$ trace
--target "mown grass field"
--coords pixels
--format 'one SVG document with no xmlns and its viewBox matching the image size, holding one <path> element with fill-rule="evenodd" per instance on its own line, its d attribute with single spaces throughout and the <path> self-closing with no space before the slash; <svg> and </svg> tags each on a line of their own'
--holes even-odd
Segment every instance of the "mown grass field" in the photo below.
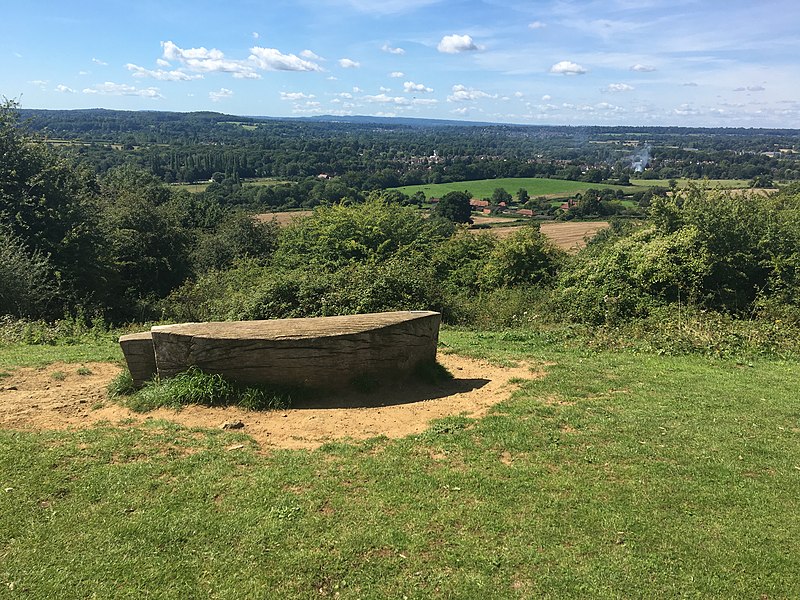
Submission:
<svg viewBox="0 0 800 600">
<path fill-rule="evenodd" d="M 547 196 L 569 196 L 590 188 L 599 189 L 611 188 L 616 189 L 622 187 L 603 184 L 594 184 L 565 180 L 542 178 L 500 178 L 450 183 L 407 186 L 395 188 L 404 193 L 410 195 L 420 190 L 428 197 L 440 197 L 451 191 L 461 191 L 468 190 L 473 197 L 484 198 L 489 198 L 496 188 L 503 188 L 514 196 L 520 188 L 526 189 L 530 197 Z"/>
<path fill-rule="evenodd" d="M 426 433 L 392 441 L 380 438 L 357 443 L 331 443 L 315 451 L 276 451 L 264 454 L 242 433 L 181 428 L 164 420 L 136 427 L 120 424 L 72 432 L 0 432 L 0 589 L 10 597 L 45 598 L 322 598 L 548 598 L 629 597 L 785 598 L 800 597 L 800 424 L 798 363 L 765 359 L 754 362 L 592 350 L 546 331 L 477 332 L 447 329 L 441 335 L 442 350 L 506 363 L 525 359 L 544 368 L 547 376 L 529 382 L 485 418 L 477 420 L 456 416 L 433 422 Z M 100 359 L 109 349 L 103 342 L 94 348 Z M 54 346 L 53 360 L 64 359 Z"/>
<path fill-rule="evenodd" d="M 395 188 L 409 195 L 421 190 L 428 197 L 440 197 L 451 191 L 469 191 L 473 197 L 489 198 L 495 189 L 501 187 L 513 195 L 521 188 L 526 189 L 531 197 L 568 197 L 590 188 L 599 189 L 621 189 L 626 193 L 634 193 L 638 188 L 659 186 L 669 188 L 668 180 L 654 180 L 632 179 L 631 186 L 623 186 L 603 184 L 593 184 L 568 180 L 541 178 L 501 178 L 442 184 L 417 185 Z M 678 187 L 686 187 L 690 181 L 707 188 L 745 188 L 749 186 L 749 182 L 745 180 L 699 180 L 677 179 Z"/>
</svg>

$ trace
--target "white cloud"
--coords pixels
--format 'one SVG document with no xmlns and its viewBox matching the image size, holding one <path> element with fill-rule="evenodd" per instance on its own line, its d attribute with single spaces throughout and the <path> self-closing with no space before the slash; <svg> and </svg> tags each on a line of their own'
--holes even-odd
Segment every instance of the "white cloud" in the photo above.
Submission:
<svg viewBox="0 0 800 600">
<path fill-rule="evenodd" d="M 306 94 L 302 92 L 280 92 L 280 96 L 281 100 L 297 101 L 305 99 L 311 99 L 315 98 L 315 94 Z"/>
<path fill-rule="evenodd" d="M 213 102 L 218 102 L 224 99 L 231 98 L 235 93 L 231 90 L 223 87 L 217 91 L 213 91 L 209 92 L 209 99 Z"/>
<path fill-rule="evenodd" d="M 191 71 L 201 73 L 222 72 L 234 74 L 240 74 L 248 77 L 253 76 L 258 77 L 253 66 L 244 61 L 228 60 L 220 50 L 213 48 L 209 50 L 204 47 L 196 48 L 182 49 L 171 41 L 161 42 L 163 53 L 162 58 L 167 61 L 178 61 Z"/>
<path fill-rule="evenodd" d="M 550 69 L 550 73 L 569 75 L 581 75 L 586 73 L 587 69 L 576 63 L 564 60 L 566 61 L 561 61 L 553 65 Z"/>
<path fill-rule="evenodd" d="M 360 93 L 364 91 L 359 87 L 355 85 L 352 89 L 353 93 Z"/>
<path fill-rule="evenodd" d="M 483 91 L 467 87 L 463 85 L 457 84 L 452 87 L 452 94 L 447 97 L 448 102 L 460 102 L 473 101 L 485 98 L 491 98 L 495 97 Z"/>
<path fill-rule="evenodd" d="M 384 93 L 376 95 L 368 95 L 363 97 L 367 102 L 385 104 L 406 105 L 411 104 L 409 100 L 403 97 L 391 97 Z"/>
<path fill-rule="evenodd" d="M 18 52 L 14 51 L 13 53 L 12 51 L 13 56 L 14 56 L 19 59 L 23 58 L 23 55 Z"/>
<path fill-rule="evenodd" d="M 100 66 L 106 66 L 109 64 L 106 62 L 96 58 L 92 58 L 92 62 Z"/>
<path fill-rule="evenodd" d="M 338 62 L 341 68 L 356 68 L 360 67 L 360 63 L 349 58 L 341 58 Z"/>
<path fill-rule="evenodd" d="M 55 87 L 55 91 L 61 93 L 67 93 L 72 94 L 77 92 L 73 89 L 65 85 L 61 84 L 60 84 Z"/>
<path fill-rule="evenodd" d="M 258 39 L 260 38 L 260 34 L 257 32 L 252 32 L 252 34 L 251 34 L 254 39 Z"/>
<path fill-rule="evenodd" d="M 391 78 L 401 78 L 405 77 L 405 73 L 398 71 L 396 71 L 389 74 L 390 79 Z"/>
<path fill-rule="evenodd" d="M 348 99 L 352 99 L 353 97 L 354 96 L 350 93 L 346 92 L 342 92 L 342 93 L 337 94 L 338 97 Z"/>
<path fill-rule="evenodd" d="M 524 96 L 524 95 L 522 92 L 518 91 L 515 92 L 514 93 L 514 97 L 519 98 L 523 98 Z"/>
<path fill-rule="evenodd" d="M 738 92 L 747 91 L 754 92 L 758 92 L 765 91 L 765 87 L 758 85 L 753 85 L 755 86 L 739 87 L 736 88 L 732 91 Z"/>
<path fill-rule="evenodd" d="M 129 63 L 124 66 L 132 73 L 133 77 L 139 78 L 150 77 L 163 81 L 187 81 L 204 78 L 201 74 L 190 75 L 180 70 L 176 70 L 168 71 L 160 69 L 156 70 L 149 70 L 143 67 Z"/>
<path fill-rule="evenodd" d="M 640 72 L 653 72 L 657 69 L 653 66 L 641 64 L 638 63 L 631 66 L 630 69 L 631 71 Z"/>
<path fill-rule="evenodd" d="M 314 61 L 322 61 L 326 59 L 318 55 L 312 51 L 308 49 L 304 49 L 304 50 L 300 52 L 299 56 L 306 59 Z"/>
<path fill-rule="evenodd" d="M 439 104 L 437 99 L 425 98 L 412 98 L 412 104 L 426 106 Z"/>
<path fill-rule="evenodd" d="M 91 73 L 88 71 L 82 70 L 78 72 L 78 75 L 83 76 L 89 75 Z"/>
<path fill-rule="evenodd" d="M 171 63 L 168 61 L 163 59 L 163 58 L 159 58 L 156 60 L 156 64 L 161 67 L 168 68 L 166 67 L 171 67 Z"/>
<path fill-rule="evenodd" d="M 544 102 L 548 102 L 552 100 L 552 96 L 547 94 L 546 94 L 542 96 L 541 99 Z"/>
<path fill-rule="evenodd" d="M 631 91 L 635 89 L 633 86 L 623 83 L 612 83 L 605 87 L 602 91 L 613 92 L 620 92 Z"/>
<path fill-rule="evenodd" d="M 433 89 L 424 85 L 420 83 L 415 83 L 411 81 L 408 81 L 403 83 L 404 91 L 407 93 L 419 92 L 424 93 L 428 93 L 433 92 Z"/>
<path fill-rule="evenodd" d="M 82 90 L 84 94 L 96 95 L 136 96 L 155 99 L 163 98 L 158 88 L 153 87 L 145 88 L 138 88 L 125 84 L 119 84 L 111 82 L 105 82 Z"/>
<path fill-rule="evenodd" d="M 380 86 L 379 89 L 379 91 L 383 93 L 387 93 L 391 91 L 391 88 L 388 88 L 384 86 Z"/>
<path fill-rule="evenodd" d="M 530 23 L 529 23 L 528 27 L 533 30 L 545 28 L 546 24 L 543 22 L 537 20 Z"/>
<path fill-rule="evenodd" d="M 680 85 L 687 87 L 698 87 L 698 84 L 695 82 L 687 82 Z"/>
<path fill-rule="evenodd" d="M 27 83 L 29 83 L 36 86 L 41 88 L 43 91 L 49 83 L 49 80 L 32 80 Z"/>
<path fill-rule="evenodd" d="M 464 107 L 460 108 L 457 108 L 450 111 L 451 113 L 461 115 L 466 115 L 468 111 L 468 108 Z"/>
<path fill-rule="evenodd" d="M 403 48 L 399 47 L 392 47 L 387 43 L 382 46 L 382 51 L 392 54 L 397 55 L 403 55 L 407 52 Z"/>
<path fill-rule="evenodd" d="M 315 63 L 301 58 L 293 54 L 283 54 L 279 50 L 272 48 L 264 48 L 256 46 L 250 49 L 251 53 L 249 60 L 261 69 L 271 71 L 292 71 L 303 72 L 322 71 L 321 67 Z"/>
<path fill-rule="evenodd" d="M 470 35 L 465 35 L 451 34 L 443 37 L 437 46 L 438 51 L 443 53 L 454 54 L 469 51 L 474 51 L 479 49 L 472 39 Z"/>
</svg>

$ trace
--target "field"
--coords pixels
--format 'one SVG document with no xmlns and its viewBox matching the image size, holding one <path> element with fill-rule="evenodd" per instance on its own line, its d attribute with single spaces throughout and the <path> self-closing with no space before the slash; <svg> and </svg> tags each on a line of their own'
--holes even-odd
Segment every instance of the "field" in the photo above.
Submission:
<svg viewBox="0 0 800 600">
<path fill-rule="evenodd" d="M 505 178 L 503 179 L 491 179 L 442 184 L 417 185 L 396 188 L 409 196 L 419 190 L 423 191 L 427 198 L 440 197 L 448 192 L 469 190 L 473 197 L 490 198 L 495 188 L 501 187 L 513 195 L 521 188 L 527 189 L 529 196 L 534 198 L 543 196 L 550 198 L 568 197 L 587 189 L 620 189 L 629 194 L 642 188 L 659 186 L 669 188 L 669 180 L 654 180 L 632 179 L 631 186 L 623 186 L 603 184 L 594 184 L 565 180 L 542 178 Z M 746 180 L 699 180 L 677 179 L 678 188 L 686 187 L 690 181 L 708 189 L 717 188 L 747 188 L 750 183 Z"/>
<path fill-rule="evenodd" d="M 501 178 L 442 184 L 417 185 L 394 188 L 408 195 L 413 194 L 421 190 L 427 198 L 434 197 L 440 197 L 451 191 L 461 191 L 468 190 L 473 197 L 484 198 L 489 198 L 495 189 L 501 187 L 513 195 L 521 188 L 527 189 L 529 196 L 534 198 L 542 196 L 549 197 L 563 197 L 570 196 L 590 188 L 599 189 L 625 189 L 624 187 L 604 184 L 594 184 L 565 180 L 542 178 Z"/>
<path fill-rule="evenodd" d="M 244 186 L 273 186 L 291 183 L 277 178 L 266 177 L 264 178 L 258 178 L 241 180 Z M 204 192 L 210 184 L 210 182 L 200 182 L 198 183 L 178 183 L 172 184 L 175 188 L 185 190 L 194 193 Z"/>
<path fill-rule="evenodd" d="M 749 180 L 736 179 L 716 180 L 703 179 L 697 180 L 692 180 L 684 178 L 677 178 L 675 181 L 679 189 L 687 187 L 690 184 L 697 185 L 704 189 L 730 189 L 749 188 Z M 669 180 L 663 179 L 655 179 L 651 180 L 639 179 L 631 179 L 630 182 L 634 187 L 657 187 L 670 188 Z"/>
<path fill-rule="evenodd" d="M 39 389 L 53 399 L 46 408 L 30 400 L 30 412 L 50 410 L 51 426 L 22 418 L 0 425 L 0 585 L 7 594 L 33 598 L 138 597 L 291 598 L 543 598 L 630 597 L 787 598 L 800 596 L 800 497 L 800 442 L 797 417 L 798 364 L 794 361 L 717 359 L 592 350 L 579 341 L 542 328 L 528 331 L 442 331 L 441 347 L 462 390 L 487 390 L 503 370 L 516 369 L 483 408 L 453 403 L 449 417 L 436 412 L 437 397 L 398 404 L 357 408 L 349 420 L 374 419 L 361 437 L 335 430 L 304 446 L 302 425 L 316 432 L 323 414 L 300 408 L 265 416 L 238 412 L 246 426 L 241 432 L 221 430 L 217 425 L 230 417 L 227 409 L 213 409 L 214 419 L 203 425 L 192 424 L 191 411 L 137 416 L 102 398 L 102 389 L 65 393 L 58 403 L 59 387 L 106 373 L 91 358 L 107 361 L 108 344 L 81 347 L 79 363 L 44 363 L 63 359 L 60 346 L 39 348 L 33 372 L 14 365 L 25 347 L 0 347 L 4 394 L 37 391 L 23 386 L 38 372 Z M 436 417 L 410 433 L 388 434 L 379 423 L 400 422 L 406 409 Z M 282 427 L 293 432 L 298 449 L 281 449 Z M 55 431 L 59 417 L 72 428 Z M 387 407 L 397 412 L 391 418 L 378 416 Z M 81 417 L 106 410 L 106 418 Z"/>
</svg>

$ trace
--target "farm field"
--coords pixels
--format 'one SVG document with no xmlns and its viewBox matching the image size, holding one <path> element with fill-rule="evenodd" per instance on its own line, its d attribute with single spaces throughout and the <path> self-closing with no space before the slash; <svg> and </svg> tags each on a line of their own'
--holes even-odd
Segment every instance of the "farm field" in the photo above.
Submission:
<svg viewBox="0 0 800 600">
<path fill-rule="evenodd" d="M 585 238 L 590 238 L 599 231 L 608 227 L 608 222 L 602 221 L 582 222 L 546 222 L 540 224 L 540 231 L 550 239 L 559 247 L 568 251 L 576 251 L 586 245 Z M 470 232 L 476 234 L 488 232 L 501 238 L 507 237 L 516 231 L 525 228 L 527 224 L 522 223 L 506 226 L 498 226 L 487 229 L 469 229 Z"/>
<path fill-rule="evenodd" d="M 309 216 L 314 212 L 310 210 L 298 210 L 294 211 L 283 211 L 254 214 L 252 217 L 261 222 L 270 222 L 275 220 L 279 226 L 284 226 L 299 218 Z"/>
<path fill-rule="evenodd" d="M 482 392 L 504 377 L 508 386 L 495 388 L 487 405 L 469 404 L 426 422 L 423 415 L 449 396 L 385 406 L 358 408 L 354 415 L 370 416 L 388 408 L 423 414 L 421 428 L 398 435 L 365 426 L 363 437 L 344 429 L 303 445 L 303 422 L 316 434 L 322 414 L 299 408 L 275 415 L 235 413 L 246 425 L 241 431 L 222 431 L 218 425 L 235 414 L 218 408 L 206 425 L 193 422 L 191 409 L 154 415 L 129 414 L 102 397 L 103 364 L 92 362 L 93 346 L 84 347 L 80 364 L 36 362 L 38 371 L 15 366 L 5 347 L 3 387 L 49 395 L 30 411 L 49 411 L 51 421 L 5 421 L 0 428 L 0 536 L 2 589 L 33 598 L 67 597 L 162 598 L 189 597 L 361 598 L 716 597 L 785 598 L 800 596 L 800 556 L 795 550 L 800 531 L 800 500 L 796 494 L 800 456 L 797 426 L 798 364 L 790 360 L 741 360 L 592 350 L 580 341 L 543 329 L 494 332 L 444 329 L 439 350 L 454 372 L 456 388 Z M 81 364 L 89 373 L 85 391 L 69 388 Z M 281 447 L 281 427 L 294 427 L 295 445 Z M 59 347 L 43 347 L 51 361 L 63 361 Z M 95 359 L 107 361 L 107 344 L 99 345 Z"/>
<path fill-rule="evenodd" d="M 514 196 L 520 188 L 526 189 L 532 198 L 543 196 L 552 198 L 569 196 L 590 188 L 599 189 L 621 189 L 627 193 L 634 193 L 638 188 L 657 187 L 669 188 L 669 180 L 655 180 L 631 179 L 631 186 L 623 186 L 604 184 L 593 184 L 568 180 L 541 178 L 506 178 L 502 179 L 489 179 L 454 183 L 407 186 L 396 188 L 409 196 L 421 189 L 427 197 L 440 197 L 448 192 L 468 190 L 474 197 L 489 198 L 497 187 L 502 187 Z M 749 187 L 749 181 L 737 179 L 717 180 L 692 180 L 684 179 L 676 179 L 679 188 L 685 187 L 691 182 L 708 189 L 719 188 L 728 189 Z"/>
<path fill-rule="evenodd" d="M 287 181 L 275 178 L 257 178 L 255 179 L 250 179 L 242 180 L 242 184 L 245 186 L 272 186 L 292 183 Z M 174 188 L 187 190 L 192 193 L 197 193 L 204 192 L 210 184 L 210 182 L 200 182 L 196 183 L 177 183 L 171 184 Z"/>
<path fill-rule="evenodd" d="M 433 184 L 409 186 L 394 188 L 408 195 L 413 194 L 421 190 L 428 197 L 440 197 L 451 191 L 461 191 L 468 190 L 473 197 L 484 198 L 489 198 L 495 189 L 501 187 L 513 195 L 521 188 L 526 189 L 531 197 L 535 198 L 540 196 L 551 197 L 566 197 L 590 188 L 599 189 L 624 189 L 626 187 L 603 184 L 595 184 L 566 180 L 542 178 L 500 178 L 441 184 Z"/>
<path fill-rule="evenodd" d="M 700 180 L 681 178 L 675 178 L 678 189 L 687 187 L 691 184 L 697 185 L 704 189 L 728 189 L 749 188 L 750 184 L 749 180 L 737 179 L 712 180 L 708 179 L 700 179 Z M 630 182 L 633 187 L 657 187 L 670 188 L 669 180 L 665 179 L 654 179 L 650 180 L 642 179 L 631 179 Z"/>
</svg>

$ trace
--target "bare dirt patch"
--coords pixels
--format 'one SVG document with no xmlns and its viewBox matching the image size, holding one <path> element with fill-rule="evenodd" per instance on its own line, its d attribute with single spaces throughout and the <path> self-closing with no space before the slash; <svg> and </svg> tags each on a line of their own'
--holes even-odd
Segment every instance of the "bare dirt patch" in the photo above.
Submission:
<svg viewBox="0 0 800 600">
<path fill-rule="evenodd" d="M 309 216 L 313 214 L 313 212 L 309 210 L 303 210 L 301 211 L 289 211 L 262 213 L 253 215 L 253 218 L 260 222 L 267 222 L 276 221 L 279 226 L 285 226 L 299 218 Z"/>
<path fill-rule="evenodd" d="M 397 438 L 424 431 L 432 419 L 461 414 L 471 417 L 481 417 L 494 405 L 508 398 L 517 385 L 510 382 L 542 376 L 540 372 L 525 363 L 509 369 L 456 355 L 440 354 L 438 359 L 454 376 L 453 380 L 436 385 L 409 384 L 368 394 L 355 393 L 319 400 L 282 411 L 247 411 L 236 408 L 216 408 L 189 406 L 179 411 L 162 409 L 139 415 L 106 399 L 106 386 L 120 371 L 120 365 L 104 363 L 83 364 L 82 375 L 77 374 L 80 366 L 72 364 L 55 364 L 39 369 L 19 368 L 0 381 L 0 427 L 7 429 L 38 430 L 56 430 L 92 427 L 100 422 L 129 426 L 150 419 L 164 419 L 189 427 L 219 428 L 223 422 L 241 420 L 245 426 L 242 431 L 250 436 L 263 448 L 315 448 L 329 441 L 348 439 L 360 440 L 378 436 Z"/>
</svg>

